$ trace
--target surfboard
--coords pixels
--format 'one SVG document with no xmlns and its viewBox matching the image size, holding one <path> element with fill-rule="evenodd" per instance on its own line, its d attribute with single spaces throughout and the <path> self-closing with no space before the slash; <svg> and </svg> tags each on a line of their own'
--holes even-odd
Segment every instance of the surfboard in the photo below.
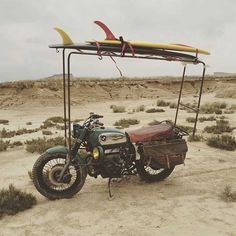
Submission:
<svg viewBox="0 0 236 236">
<path fill-rule="evenodd" d="M 151 42 L 143 41 L 136 41 L 130 40 L 132 41 L 127 41 L 129 44 L 135 48 L 141 48 L 160 49 L 169 50 L 186 52 L 197 53 L 206 55 L 210 55 L 211 54 L 207 51 L 189 46 L 185 45 L 175 44 L 168 44 Z M 95 44 L 96 42 L 103 45 L 110 45 L 119 46 L 123 43 L 121 41 L 117 40 L 102 40 L 94 41 L 96 40 L 92 40 L 88 41 L 85 41 L 90 44 Z"/>
<path fill-rule="evenodd" d="M 137 41 L 132 40 L 128 41 L 127 41 L 132 47 L 137 48 L 145 48 L 156 49 L 171 50 L 176 51 L 189 52 L 198 54 L 211 55 L 208 51 L 190 46 L 182 44 L 170 44 L 154 42 L 141 41 Z M 85 41 L 90 44 L 94 44 L 98 43 L 104 45 L 110 45 L 119 46 L 123 44 L 123 42 L 117 39 L 111 31 L 103 22 L 99 21 L 95 21 L 94 23 L 101 27 L 103 31 L 104 31 L 106 35 L 106 39 L 104 40 L 93 40 Z"/>
<path fill-rule="evenodd" d="M 122 53 L 122 58 L 123 56 L 130 57 L 134 57 L 134 52 L 136 58 L 141 57 L 137 55 L 143 56 L 142 58 L 152 59 L 156 59 L 172 61 L 181 61 L 193 63 L 198 60 L 197 56 L 197 49 L 189 46 L 176 44 L 169 45 L 169 47 L 165 44 L 159 44 L 155 43 L 139 41 L 129 41 L 133 44 L 131 48 L 128 44 L 123 52 L 123 43 L 126 43 L 121 40 L 116 39 L 110 30 L 101 22 L 99 22 L 103 27 L 106 31 L 107 36 L 105 40 L 95 41 L 96 40 L 88 41 L 85 43 L 74 43 L 70 37 L 66 32 L 59 28 L 54 28 L 60 35 L 62 39 L 62 44 L 56 44 L 48 46 L 51 48 L 57 48 L 71 49 L 82 50 L 106 52 L 117 53 Z M 187 54 L 185 53 L 187 50 L 191 52 L 196 52 L 196 55 Z M 157 58 L 153 58 L 154 55 Z M 175 48 L 175 50 L 172 49 Z"/>
<path fill-rule="evenodd" d="M 136 57 L 138 57 L 138 55 L 143 55 L 147 56 L 150 55 L 155 56 L 159 56 L 165 58 L 167 59 L 165 60 L 180 60 L 188 62 L 195 62 L 197 58 L 195 56 L 178 52 L 162 50 L 155 49 L 155 50 L 148 48 L 139 48 L 135 50 Z M 68 49 L 85 50 L 97 52 L 98 49 L 96 45 L 90 44 L 74 44 L 76 43 L 70 44 L 66 44 L 62 43 L 64 44 L 57 44 L 49 45 L 50 48 L 55 48 L 60 49 L 58 48 Z M 101 51 L 112 52 L 120 53 L 120 48 L 112 45 L 101 45 L 100 48 Z M 127 48 L 126 53 L 129 57 L 133 57 L 132 52 L 130 48 Z"/>
</svg>

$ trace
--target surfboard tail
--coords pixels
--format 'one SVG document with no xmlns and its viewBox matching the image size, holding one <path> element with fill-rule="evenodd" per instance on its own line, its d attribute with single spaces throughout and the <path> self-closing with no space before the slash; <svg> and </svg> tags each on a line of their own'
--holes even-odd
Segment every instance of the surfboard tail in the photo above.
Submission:
<svg viewBox="0 0 236 236">
<path fill-rule="evenodd" d="M 55 27 L 54 30 L 56 30 L 60 35 L 62 39 L 63 44 L 66 45 L 73 45 L 74 44 L 70 37 L 69 36 L 66 32 L 59 28 Z"/>
<path fill-rule="evenodd" d="M 113 33 L 111 31 L 103 22 L 99 21 L 94 21 L 94 23 L 101 27 L 103 31 L 104 31 L 106 35 L 106 39 L 104 40 L 117 40 Z"/>
</svg>

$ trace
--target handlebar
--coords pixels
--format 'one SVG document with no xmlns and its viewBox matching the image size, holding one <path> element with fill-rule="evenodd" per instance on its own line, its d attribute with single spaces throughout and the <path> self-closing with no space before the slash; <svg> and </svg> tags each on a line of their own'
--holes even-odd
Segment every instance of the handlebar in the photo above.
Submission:
<svg viewBox="0 0 236 236">
<path fill-rule="evenodd" d="M 96 114 L 92 113 L 90 113 L 90 115 L 85 121 L 83 125 L 85 127 L 91 128 L 95 126 L 103 126 L 104 124 L 100 122 L 99 121 L 99 120 L 97 119 L 102 118 L 104 117 L 101 115 Z"/>
<path fill-rule="evenodd" d="M 96 114 L 92 114 L 90 117 L 90 118 L 95 119 L 103 118 L 103 116 L 101 115 Z"/>
</svg>

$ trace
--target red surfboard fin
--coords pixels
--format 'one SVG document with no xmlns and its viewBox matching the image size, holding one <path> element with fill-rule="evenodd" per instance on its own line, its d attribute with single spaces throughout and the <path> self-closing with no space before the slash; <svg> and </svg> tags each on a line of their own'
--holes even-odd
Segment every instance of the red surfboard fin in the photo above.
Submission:
<svg viewBox="0 0 236 236">
<path fill-rule="evenodd" d="M 103 22 L 99 21 L 94 21 L 94 23 L 101 27 L 105 33 L 106 35 L 106 39 L 104 40 L 117 40 L 113 33 L 111 31 Z"/>
</svg>

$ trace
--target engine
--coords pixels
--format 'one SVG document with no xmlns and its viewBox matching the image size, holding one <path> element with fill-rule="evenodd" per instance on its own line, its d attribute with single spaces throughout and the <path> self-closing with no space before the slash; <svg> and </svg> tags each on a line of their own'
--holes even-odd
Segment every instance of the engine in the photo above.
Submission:
<svg viewBox="0 0 236 236">
<path fill-rule="evenodd" d="M 125 164 L 125 157 L 122 157 L 121 154 L 121 150 L 118 149 L 114 150 L 110 149 L 105 151 L 105 157 L 103 163 L 103 173 L 101 173 L 101 174 L 103 178 L 108 177 L 120 177 L 123 167 Z"/>
<path fill-rule="evenodd" d="M 118 147 L 120 148 L 110 149 L 105 149 L 103 158 L 96 159 L 95 160 L 93 156 L 89 156 L 87 160 L 88 162 L 88 170 L 90 175 L 94 177 L 96 177 L 100 174 L 103 178 L 118 178 L 122 176 L 130 165 L 130 155 L 128 149 L 123 147 Z"/>
<path fill-rule="evenodd" d="M 132 162 L 130 160 L 131 157 L 129 149 L 129 143 L 127 137 L 125 133 L 117 129 L 112 128 L 98 127 L 99 128 L 94 128 L 91 132 L 89 136 L 87 145 L 91 151 L 91 156 L 89 156 L 87 160 L 88 166 L 88 172 L 91 176 L 96 177 L 100 175 L 104 178 L 116 178 L 120 177 L 126 173 L 130 166 Z"/>
</svg>

